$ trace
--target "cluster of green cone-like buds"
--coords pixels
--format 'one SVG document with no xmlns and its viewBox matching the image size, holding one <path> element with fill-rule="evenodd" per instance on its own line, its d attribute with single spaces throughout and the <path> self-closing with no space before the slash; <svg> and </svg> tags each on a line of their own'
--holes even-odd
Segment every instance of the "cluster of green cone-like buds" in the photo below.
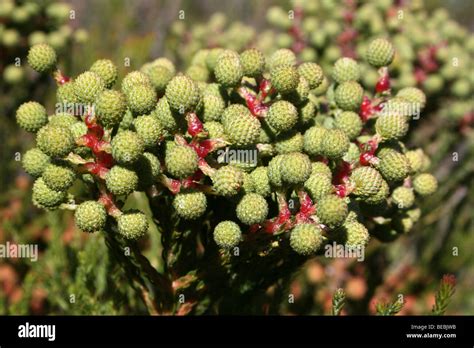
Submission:
<svg viewBox="0 0 474 348">
<path fill-rule="evenodd" d="M 109 60 L 99 60 L 76 78 L 58 80 L 58 102 L 86 106 L 82 111 L 66 111 L 49 116 L 44 108 L 36 102 L 24 103 L 17 111 L 18 124 L 25 130 L 36 134 L 37 146 L 23 155 L 23 166 L 36 180 L 33 187 L 33 202 L 39 207 L 48 209 L 63 208 L 75 209 L 76 225 L 85 232 L 108 230 L 112 224 L 125 239 L 136 240 L 146 233 L 150 221 L 143 212 L 123 209 L 127 197 L 135 191 L 142 191 L 153 197 L 164 195 L 171 198 L 169 207 L 184 223 L 195 224 L 205 220 L 212 226 L 214 242 L 225 251 L 242 243 L 258 243 L 255 234 L 270 235 L 269 248 L 290 248 L 302 256 L 317 253 L 325 243 L 338 242 L 352 247 L 365 246 L 372 235 L 386 241 L 409 231 L 420 215 L 416 203 L 418 197 L 432 194 L 437 188 L 437 180 L 427 172 L 429 160 L 421 149 L 409 150 L 403 142 L 413 115 L 407 113 L 406 104 L 424 107 L 424 92 L 415 88 L 400 90 L 393 98 L 389 88 L 365 90 L 360 83 L 360 63 L 350 58 L 337 59 L 331 74 L 325 74 L 316 62 L 300 63 L 292 51 L 286 49 L 278 50 L 268 57 L 258 50 L 251 49 L 241 52 L 216 48 L 197 52 L 187 73 L 177 72 L 172 62 L 162 57 L 126 75 L 114 90 L 118 78 L 116 66 Z M 368 45 L 367 60 L 386 79 L 394 53 L 392 45 L 386 39 L 377 39 Z M 31 48 L 28 59 L 32 67 L 40 71 L 51 70 L 56 58 L 49 47 L 42 45 Z M 68 190 L 79 181 L 90 192 L 86 195 L 72 195 Z M 222 216 L 210 210 L 217 205 L 229 206 L 230 212 Z"/>
</svg>

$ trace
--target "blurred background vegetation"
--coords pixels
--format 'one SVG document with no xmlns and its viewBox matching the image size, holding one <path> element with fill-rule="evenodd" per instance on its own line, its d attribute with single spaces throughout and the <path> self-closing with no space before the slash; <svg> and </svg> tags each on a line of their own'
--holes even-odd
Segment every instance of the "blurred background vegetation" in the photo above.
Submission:
<svg viewBox="0 0 474 348">
<path fill-rule="evenodd" d="M 350 314 L 374 314 L 374 301 L 391 300 L 403 293 L 406 304 L 401 314 L 424 314 L 430 311 L 439 280 L 444 273 L 455 273 L 458 282 L 456 293 L 448 310 L 449 314 L 474 314 L 474 254 L 471 249 L 474 245 L 474 164 L 472 127 L 468 135 L 461 135 L 458 128 L 446 126 L 444 114 L 450 111 L 440 107 L 410 135 L 412 145 L 422 147 L 432 158 L 432 168 L 440 182 L 440 190 L 425 203 L 423 218 L 408 235 L 391 244 L 376 243 L 367 250 L 366 262 L 360 263 L 349 260 L 316 259 L 308 262 L 282 289 L 270 289 L 262 297 L 272 298 L 277 291 L 282 300 L 261 312 L 288 314 L 329 314 L 332 296 L 337 287 L 345 288 L 348 302 L 343 312 Z M 25 57 L 31 32 L 38 30 L 23 23 L 14 23 L 21 36 L 18 50 L 8 53 L 9 47 L 1 46 L 2 95 L 0 109 L 0 243 L 12 242 L 22 244 L 37 243 L 41 252 L 37 263 L 22 259 L 0 259 L 0 314 L 145 314 L 146 310 L 130 287 L 126 272 L 118 266 L 100 236 L 81 233 L 75 227 L 70 212 L 42 213 L 33 207 L 30 195 L 31 179 L 21 170 L 20 155 L 34 140 L 14 125 L 14 114 L 18 105 L 29 99 L 43 102 L 51 113 L 54 109 L 54 80 L 35 76 L 30 70 L 21 82 L 8 83 L 3 71 L 15 56 Z M 60 65 L 65 75 L 76 75 L 88 69 L 95 60 L 105 57 L 113 60 L 120 69 L 119 76 L 138 68 L 148 61 L 161 56 L 170 57 L 181 69 L 199 48 L 223 45 L 239 50 L 258 41 L 267 31 L 275 29 L 265 20 L 268 8 L 277 5 L 287 9 L 292 8 L 288 1 L 266 0 L 258 1 L 244 0 L 176 0 L 172 1 L 136 0 L 71 0 L 63 2 L 75 11 L 75 18 L 62 21 L 78 35 L 68 34 L 60 52 Z M 425 6 L 432 11 L 443 6 L 455 20 L 472 32 L 474 28 L 474 2 L 459 0 L 441 1 L 425 1 Z M 152 237 L 144 246 L 153 265 L 159 265 L 158 237 Z M 44 25 L 45 32 L 60 32 L 62 24 Z M 47 11 L 43 9 L 36 25 L 45 21 Z M 144 204 L 138 195 L 130 205 Z M 287 301 L 288 293 L 295 296 L 294 304 Z M 52 1 L 38 1 L 45 9 Z M 459 154 L 459 161 L 452 161 L 453 152 Z M 453 248 L 458 248 L 458 255 L 453 257 Z M 5 28 L 8 23 L 2 19 L 1 24 Z"/>
</svg>

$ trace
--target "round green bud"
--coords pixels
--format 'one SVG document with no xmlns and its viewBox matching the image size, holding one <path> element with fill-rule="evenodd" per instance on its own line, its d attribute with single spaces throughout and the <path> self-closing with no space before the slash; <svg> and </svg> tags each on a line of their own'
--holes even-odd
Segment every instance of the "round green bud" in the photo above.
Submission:
<svg viewBox="0 0 474 348">
<path fill-rule="evenodd" d="M 295 90 L 292 92 L 286 95 L 285 96 L 286 99 L 295 105 L 300 105 L 307 101 L 308 99 L 309 94 L 310 90 L 308 82 L 301 76 L 300 75 L 298 84 Z"/>
<path fill-rule="evenodd" d="M 100 123 L 105 127 L 113 127 L 117 125 L 121 122 L 126 111 L 127 106 L 126 99 L 124 94 L 118 91 L 112 90 L 105 90 L 100 93 L 96 100 L 95 105 L 96 108 L 95 111 L 98 117 Z"/>
<path fill-rule="evenodd" d="M 440 92 L 444 85 L 444 81 L 442 77 L 437 74 L 433 74 L 435 75 L 430 75 L 424 80 L 423 85 L 423 89 L 429 94 L 434 94 Z"/>
<path fill-rule="evenodd" d="M 23 156 L 22 161 L 22 165 L 25 171 L 29 174 L 35 177 L 40 176 L 51 161 L 50 157 L 43 152 L 37 148 L 32 148 L 26 152 Z"/>
<path fill-rule="evenodd" d="M 242 186 L 243 182 L 243 172 L 239 169 L 232 166 L 227 165 L 220 168 L 212 175 L 213 187 L 214 191 L 219 195 L 228 197 L 236 195 Z"/>
<path fill-rule="evenodd" d="M 145 150 L 144 143 L 141 138 L 137 133 L 132 131 L 127 130 L 118 133 L 112 140 L 111 144 L 112 148 L 112 155 L 115 160 L 120 164 L 131 164 L 137 161 L 139 157 L 143 154 L 144 150 Z"/>
<path fill-rule="evenodd" d="M 47 125 L 54 126 L 59 126 L 67 128 L 69 128 L 79 120 L 73 115 L 68 113 L 57 113 L 49 118 L 49 124 Z"/>
<path fill-rule="evenodd" d="M 327 157 L 331 159 L 336 159 L 340 158 L 348 151 L 350 142 L 345 132 L 339 129 L 330 129 L 325 132 L 325 136 L 322 140 L 321 145 L 322 154 Z"/>
<path fill-rule="evenodd" d="M 422 196 L 427 196 L 432 194 L 436 191 L 438 187 L 438 183 L 436 178 L 431 174 L 427 173 L 423 173 L 416 176 L 413 181 L 413 187 L 416 193 Z"/>
<path fill-rule="evenodd" d="M 310 125 L 313 121 L 314 123 L 314 118 L 316 114 L 316 107 L 311 101 L 307 101 L 302 105 L 300 105 L 298 109 L 299 115 L 299 121 L 303 126 Z"/>
<path fill-rule="evenodd" d="M 287 131 L 291 129 L 296 125 L 298 118 L 298 113 L 296 107 L 292 104 L 286 101 L 280 100 L 272 104 L 268 110 L 266 117 L 267 122 L 276 130 L 279 132 L 283 132 Z"/>
<path fill-rule="evenodd" d="M 358 114 L 354 112 L 350 111 L 345 111 L 336 115 L 334 123 L 335 127 L 343 131 L 347 136 L 350 140 L 354 140 L 358 136 L 359 136 L 362 129 L 362 122 Z"/>
<path fill-rule="evenodd" d="M 310 155 L 318 155 L 322 154 L 323 150 L 322 145 L 323 139 L 326 137 L 328 130 L 322 127 L 318 126 L 313 126 L 307 130 L 304 134 L 304 151 Z"/>
<path fill-rule="evenodd" d="M 291 184 L 301 184 L 305 182 L 309 177 L 311 173 L 311 162 L 309 158 L 306 154 L 296 152 L 283 155 L 284 156 L 280 166 L 281 173 L 281 177 L 284 182 Z"/>
<path fill-rule="evenodd" d="M 421 215 L 421 209 L 416 207 L 413 207 L 415 208 L 406 211 L 407 216 L 409 216 L 411 220 L 415 223 L 416 222 L 420 219 Z"/>
<path fill-rule="evenodd" d="M 145 214 L 139 211 L 128 211 L 117 218 L 118 229 L 118 233 L 128 240 L 136 240 L 140 238 L 146 234 L 149 228 L 149 224 L 145 215 Z"/>
<path fill-rule="evenodd" d="M 202 91 L 203 95 L 207 95 L 210 94 L 218 97 L 224 100 L 227 94 L 224 87 L 216 83 L 208 83 Z"/>
<path fill-rule="evenodd" d="M 158 102 L 155 109 L 152 114 L 153 116 L 157 118 L 165 130 L 172 133 L 176 131 L 180 126 L 184 118 L 177 114 L 173 112 L 170 106 L 166 97 L 162 97 Z"/>
<path fill-rule="evenodd" d="M 107 218 L 107 213 L 105 207 L 100 203 L 96 201 L 87 201 L 80 204 L 75 211 L 74 217 L 77 227 L 82 231 L 91 233 L 102 230 L 105 226 Z"/>
<path fill-rule="evenodd" d="M 148 76 L 151 83 L 157 93 L 161 95 L 165 90 L 167 85 L 174 75 L 172 71 L 168 68 L 164 66 L 156 65 L 152 64 L 148 69 L 144 69 L 143 72 Z"/>
<path fill-rule="evenodd" d="M 366 55 L 367 62 L 373 66 L 377 68 L 390 65 L 393 60 L 395 54 L 395 50 L 392 44 L 388 41 L 384 39 L 380 38 L 374 40 L 369 44 Z"/>
<path fill-rule="evenodd" d="M 46 44 L 38 44 L 31 47 L 28 53 L 27 59 L 30 66 L 36 71 L 40 73 L 44 73 L 50 71 L 55 67 L 57 59 L 56 53 L 54 49 L 50 45 Z"/>
<path fill-rule="evenodd" d="M 222 50 L 218 57 L 216 62 L 216 64 L 218 60 L 224 58 L 224 57 L 228 57 L 239 58 L 239 54 L 234 50 L 230 49 L 225 49 L 223 50 Z"/>
<path fill-rule="evenodd" d="M 164 130 L 157 118 L 147 115 L 136 117 L 133 123 L 134 128 L 136 132 L 143 142 L 146 149 L 147 148 L 152 148 L 157 146 L 164 136 Z"/>
<path fill-rule="evenodd" d="M 348 208 L 347 204 L 344 199 L 339 197 L 335 195 L 326 195 L 318 201 L 317 208 L 317 215 L 321 222 L 322 223 L 332 229 L 337 227 L 341 225 L 345 220 L 347 216 L 348 212 Z"/>
<path fill-rule="evenodd" d="M 219 57 L 224 50 L 221 48 L 212 48 L 214 49 L 210 49 L 206 57 L 206 64 L 207 68 L 211 71 L 214 71 L 217 61 Z"/>
<path fill-rule="evenodd" d="M 226 135 L 228 140 L 234 145 L 239 146 L 247 146 L 255 144 L 259 138 L 261 127 L 259 120 L 257 118 L 250 115 L 251 116 L 236 117 L 230 118 L 224 124 L 224 131 Z"/>
<path fill-rule="evenodd" d="M 198 107 L 198 112 L 201 117 L 200 117 L 204 122 L 215 121 L 220 121 L 220 120 L 225 108 L 225 101 L 219 96 L 211 94 L 204 94 Z"/>
<path fill-rule="evenodd" d="M 284 94 L 288 94 L 295 91 L 299 83 L 299 76 L 298 72 L 295 67 L 291 66 L 281 65 L 271 70 L 271 78 L 270 78 L 272 85 L 279 93 Z"/>
<path fill-rule="evenodd" d="M 221 248 L 226 249 L 230 249 L 237 246 L 242 238 L 242 234 L 239 226 L 235 222 L 229 221 L 223 221 L 218 224 L 215 228 L 213 234 L 214 239 L 217 245 Z"/>
<path fill-rule="evenodd" d="M 328 166 L 328 165 L 322 162 L 314 162 L 313 161 L 312 166 L 311 176 L 318 174 L 319 175 L 324 175 L 330 177 L 328 178 L 332 178 L 332 174 L 331 170 Z"/>
<path fill-rule="evenodd" d="M 247 225 L 251 225 L 261 223 L 265 220 L 268 214 L 268 206 L 267 202 L 264 197 L 256 193 L 250 193 L 243 196 L 236 208 L 236 213 L 239 220 L 243 223 Z"/>
<path fill-rule="evenodd" d="M 168 173 L 177 178 L 183 179 L 190 176 L 194 174 L 198 168 L 198 157 L 194 149 L 188 146 L 178 145 L 166 150 L 165 159 L 165 163 Z"/>
<path fill-rule="evenodd" d="M 186 192 L 182 193 L 178 193 L 175 197 L 173 201 L 173 206 L 177 214 L 182 218 L 188 220 L 192 220 L 196 219 L 200 217 L 205 213 L 207 206 L 207 200 L 205 194 L 201 192 Z"/>
<path fill-rule="evenodd" d="M 364 247 L 368 245 L 370 239 L 370 235 L 366 227 L 362 224 L 356 221 L 346 221 L 343 226 L 335 232 L 335 238 L 339 243 L 343 244 L 347 247 L 351 248 Z"/>
<path fill-rule="evenodd" d="M 142 72 L 138 71 L 133 71 L 129 73 L 123 78 L 123 79 L 121 83 L 121 89 L 124 94 L 127 95 L 132 88 L 136 86 L 150 86 L 152 85 L 150 80 L 148 76 Z"/>
<path fill-rule="evenodd" d="M 89 70 L 97 74 L 105 83 L 105 88 L 111 88 L 115 83 L 118 77 L 118 70 L 114 63 L 110 60 L 106 59 L 101 59 L 93 63 Z"/>
<path fill-rule="evenodd" d="M 138 190 L 143 191 L 154 183 L 161 171 L 161 165 L 159 160 L 153 153 L 145 152 L 138 160 L 134 166 L 137 174 L 139 178 Z"/>
<path fill-rule="evenodd" d="M 351 142 L 349 145 L 349 148 L 345 155 L 342 158 L 343 160 L 347 162 L 352 163 L 359 161 L 361 152 L 358 145 L 355 143 Z"/>
<path fill-rule="evenodd" d="M 294 152 L 301 152 L 303 149 L 304 139 L 303 135 L 299 132 L 290 132 L 278 137 L 274 144 L 273 144 L 275 149 L 278 154 L 282 154 Z"/>
<path fill-rule="evenodd" d="M 244 171 L 243 172 L 243 177 L 242 192 L 246 194 L 251 193 L 254 191 L 252 177 L 251 179 L 250 174 Z"/>
<path fill-rule="evenodd" d="M 269 61 L 269 65 L 271 70 L 276 68 L 280 66 L 296 66 L 297 59 L 295 53 L 289 49 L 284 48 L 280 49 L 279 49 L 272 54 Z"/>
<path fill-rule="evenodd" d="M 7 18 L 11 15 L 15 8 L 15 2 L 12 0 L 5 0 L 3 1 L 2 2 L 2 6 L 0 9 L 0 17 L 5 18 Z"/>
<path fill-rule="evenodd" d="M 196 84 L 192 79 L 187 76 L 183 75 L 177 75 L 171 79 L 166 88 L 165 95 L 170 106 L 172 110 L 177 111 L 183 114 L 188 111 L 192 110 L 195 108 L 199 101 L 200 96 L 199 89 Z"/>
<path fill-rule="evenodd" d="M 127 195 L 131 193 L 138 188 L 138 176 L 136 172 L 128 168 L 117 165 L 115 165 L 107 172 L 106 177 L 106 185 L 108 190 L 115 195 Z"/>
<path fill-rule="evenodd" d="M 415 87 L 405 87 L 398 91 L 397 95 L 395 96 L 402 98 L 411 103 L 418 104 L 422 110 L 426 104 L 426 97 L 425 93 L 421 90 Z"/>
<path fill-rule="evenodd" d="M 409 162 L 405 155 L 395 151 L 392 151 L 383 156 L 379 161 L 376 167 L 385 179 L 390 182 L 396 182 L 400 181 L 404 179 L 408 176 L 410 169 Z"/>
<path fill-rule="evenodd" d="M 37 178 L 33 185 L 32 192 L 32 198 L 33 202 L 37 207 L 42 208 L 47 208 L 52 209 L 56 208 L 65 201 L 67 196 L 65 191 L 56 191 L 49 188 L 44 182 L 42 178 Z"/>
<path fill-rule="evenodd" d="M 65 191 L 71 187 L 76 179 L 76 175 L 72 168 L 62 164 L 53 164 L 51 163 L 47 165 L 42 174 L 42 178 L 45 184 L 51 189 L 55 191 Z"/>
<path fill-rule="evenodd" d="M 209 78 L 209 72 L 206 67 L 205 67 L 198 65 L 191 65 L 186 71 L 186 75 L 188 76 L 195 81 L 204 82 L 206 82 Z"/>
<path fill-rule="evenodd" d="M 174 64 L 170 59 L 163 57 L 162 57 L 154 60 L 152 63 L 154 66 L 162 66 L 167 68 L 172 74 L 173 76 L 176 72 L 176 69 Z"/>
<path fill-rule="evenodd" d="M 46 8 L 46 16 L 58 23 L 64 22 L 69 16 L 71 9 L 70 5 L 69 5 L 65 3 L 50 3 Z"/>
<path fill-rule="evenodd" d="M 36 140 L 38 148 L 46 154 L 51 157 L 63 157 L 67 155 L 74 149 L 75 145 L 75 141 L 71 131 L 67 128 L 59 126 L 54 126 L 46 125 L 38 131 Z"/>
<path fill-rule="evenodd" d="M 224 127 L 232 120 L 236 119 L 249 117 L 253 117 L 253 116 L 248 108 L 243 105 L 239 104 L 230 104 L 224 111 L 221 118 L 221 121 L 224 126 Z"/>
<path fill-rule="evenodd" d="M 470 82 L 467 78 L 463 78 L 461 79 L 457 79 L 453 84 L 451 89 L 454 96 L 458 98 L 465 98 L 469 96 L 471 89 Z"/>
<path fill-rule="evenodd" d="M 191 66 L 200 66 L 206 68 L 206 60 L 208 53 L 209 55 L 209 50 L 207 49 L 200 49 L 194 54 L 191 60 Z"/>
<path fill-rule="evenodd" d="M 125 130 L 129 130 L 132 128 L 134 117 L 132 113 L 128 108 L 119 124 L 118 129 L 119 134 L 120 132 Z"/>
<path fill-rule="evenodd" d="M 293 250 L 297 253 L 304 256 L 308 256 L 318 251 L 321 246 L 323 242 L 323 238 L 321 229 L 317 225 L 313 224 L 305 223 L 298 224 L 291 230 L 290 239 L 290 245 Z"/>
<path fill-rule="evenodd" d="M 78 99 L 74 91 L 74 84 L 73 80 L 63 84 L 57 87 L 56 96 L 58 103 L 64 104 L 67 105 L 73 105 L 77 103 Z"/>
<path fill-rule="evenodd" d="M 314 89 L 321 85 L 322 82 L 324 77 L 323 70 L 318 64 L 310 62 L 308 62 L 301 64 L 298 68 L 298 72 L 300 76 L 301 76 L 308 82 L 310 89 Z"/>
<path fill-rule="evenodd" d="M 19 45 L 21 38 L 20 34 L 17 30 L 13 29 L 5 29 L 2 26 L 3 30 L 1 37 L 0 37 L 2 45 L 9 48 L 14 48 L 14 47 Z"/>
<path fill-rule="evenodd" d="M 29 132 L 36 132 L 48 123 L 48 117 L 45 109 L 41 104 L 32 101 L 24 103 L 17 109 L 16 114 L 16 120 L 19 126 L 25 130 Z"/>
<path fill-rule="evenodd" d="M 3 78 L 5 82 L 12 85 L 21 83 L 24 79 L 25 77 L 25 73 L 24 68 L 13 65 L 9 65 L 4 69 L 3 74 Z"/>
<path fill-rule="evenodd" d="M 340 58 L 335 62 L 334 67 L 332 74 L 333 79 L 338 83 L 342 83 L 348 81 L 358 81 L 360 77 L 360 69 L 358 63 L 354 59 L 346 57 L 342 57 L 344 58 Z"/>
<path fill-rule="evenodd" d="M 77 77 L 74 82 L 74 92 L 79 101 L 85 103 L 92 103 L 105 88 L 105 83 L 99 75 L 94 72 L 90 71 L 86 71 Z"/>
<path fill-rule="evenodd" d="M 420 171 L 423 164 L 424 153 L 421 149 L 417 149 L 415 150 L 407 151 L 405 154 L 408 160 L 410 167 L 410 174 L 414 174 Z"/>
<path fill-rule="evenodd" d="M 290 29 L 292 25 L 292 21 L 289 17 L 287 12 L 282 8 L 278 6 L 273 6 L 269 8 L 268 9 L 266 13 L 266 19 L 271 25 L 283 30 L 288 30 Z"/>
<path fill-rule="evenodd" d="M 381 188 L 384 182 L 383 178 L 379 172 L 375 169 L 370 167 L 365 166 L 354 169 L 351 174 L 350 178 L 353 183 L 354 187 L 353 193 L 357 196 L 364 198 L 375 195 Z"/>
<path fill-rule="evenodd" d="M 414 204 L 415 200 L 415 196 L 412 188 L 410 188 L 401 186 L 394 189 L 391 196 L 393 203 L 400 209 L 406 209 L 411 208 Z"/>
<path fill-rule="evenodd" d="M 271 159 L 268 165 L 268 175 L 269 181 L 272 186 L 279 187 L 283 185 L 283 182 L 281 173 L 282 163 L 285 157 L 285 155 L 277 155 Z"/>
<path fill-rule="evenodd" d="M 130 88 L 127 95 L 127 100 L 130 110 L 136 114 L 146 114 L 150 112 L 155 108 L 157 97 L 155 90 L 150 86 L 146 86 L 138 85 Z"/>
<path fill-rule="evenodd" d="M 265 58 L 262 52 L 256 49 L 252 48 L 244 51 L 240 55 L 240 63 L 241 61 L 244 76 L 252 77 L 256 77 L 261 76 L 264 70 L 265 66 Z"/>
<path fill-rule="evenodd" d="M 268 171 L 267 167 L 259 166 L 249 174 L 252 182 L 253 193 L 254 192 L 264 197 L 268 197 L 271 193 L 271 189 L 269 180 L 268 175 Z"/>
<path fill-rule="evenodd" d="M 208 134 L 209 139 L 214 139 L 221 138 L 221 139 L 225 138 L 224 129 L 223 125 L 221 123 L 214 121 L 208 121 L 203 124 L 204 130 L 209 133 Z"/>
<path fill-rule="evenodd" d="M 385 140 L 396 139 L 403 137 L 408 131 L 409 126 L 406 117 L 402 115 L 393 114 L 381 114 L 377 119 L 375 125 L 376 132 Z"/>
<path fill-rule="evenodd" d="M 387 197 L 389 196 L 390 190 L 389 186 L 385 180 L 382 180 L 380 189 L 373 195 L 366 197 L 363 198 L 363 202 L 368 204 L 372 206 L 376 205 L 380 205 L 386 202 Z"/>
<path fill-rule="evenodd" d="M 331 181 L 331 177 L 323 174 L 312 174 L 309 179 L 305 181 L 304 186 L 310 195 L 313 200 L 318 201 L 327 195 L 333 192 L 333 186 Z"/>
<path fill-rule="evenodd" d="M 221 55 L 218 59 L 215 66 L 214 73 L 217 81 L 221 84 L 226 87 L 232 87 L 237 85 L 241 80 L 243 76 L 243 68 L 239 58 L 232 56 L 223 56 Z"/>
<path fill-rule="evenodd" d="M 348 111 L 357 111 L 360 107 L 363 97 L 363 89 L 360 84 L 354 81 L 347 81 L 342 83 L 336 88 L 335 93 L 335 101 L 338 107 L 343 110 Z"/>
</svg>

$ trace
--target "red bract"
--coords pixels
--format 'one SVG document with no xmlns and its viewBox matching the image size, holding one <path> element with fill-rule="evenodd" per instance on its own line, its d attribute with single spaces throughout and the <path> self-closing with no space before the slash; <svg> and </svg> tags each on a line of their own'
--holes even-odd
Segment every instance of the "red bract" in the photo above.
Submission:
<svg viewBox="0 0 474 348">
<path fill-rule="evenodd" d="M 390 90 L 390 79 L 388 74 L 384 74 L 378 81 L 375 88 L 377 93 L 382 93 L 387 91 Z"/>
<path fill-rule="evenodd" d="M 203 125 L 196 114 L 194 113 L 188 113 L 186 117 L 188 125 L 188 129 L 187 130 L 189 134 L 193 137 L 197 136 L 197 135 L 203 131 Z"/>
<path fill-rule="evenodd" d="M 351 172 L 352 168 L 350 163 L 345 161 L 343 161 L 339 164 L 333 179 L 333 184 L 336 185 L 340 184 L 344 184 L 346 179 L 347 179 Z"/>
<path fill-rule="evenodd" d="M 347 189 L 346 185 L 342 184 L 338 185 L 335 185 L 335 194 L 340 197 L 343 198 L 347 196 Z"/>
<path fill-rule="evenodd" d="M 445 274 L 444 276 L 443 274 L 442 282 L 453 287 L 456 285 L 456 277 L 452 274 Z"/>
<path fill-rule="evenodd" d="M 362 166 L 366 166 L 370 165 L 370 161 L 374 158 L 374 155 L 368 152 L 364 153 L 362 153 L 359 158 L 359 162 Z"/>
<path fill-rule="evenodd" d="M 59 70 L 57 70 L 54 74 L 54 78 L 58 84 L 59 85 L 63 85 L 71 80 L 70 77 L 67 76 L 62 74 L 63 73 Z"/>
<path fill-rule="evenodd" d="M 378 104 L 374 105 L 372 101 L 366 96 L 364 96 L 363 99 L 359 112 L 359 114 L 363 122 L 367 122 L 367 120 L 371 118 L 371 116 L 378 112 L 382 109 L 382 105 Z"/>
<path fill-rule="evenodd" d="M 359 113 L 361 117 L 361 119 L 365 122 L 368 120 L 373 113 L 372 107 L 370 99 L 366 96 L 364 96 L 360 107 L 360 111 Z"/>
<path fill-rule="evenodd" d="M 101 190 L 101 194 L 98 200 L 98 202 L 102 203 L 107 211 L 108 214 L 116 217 L 120 215 L 121 213 L 120 209 L 116 206 L 114 199 L 114 196 L 110 193 L 103 190 Z"/>
</svg>

